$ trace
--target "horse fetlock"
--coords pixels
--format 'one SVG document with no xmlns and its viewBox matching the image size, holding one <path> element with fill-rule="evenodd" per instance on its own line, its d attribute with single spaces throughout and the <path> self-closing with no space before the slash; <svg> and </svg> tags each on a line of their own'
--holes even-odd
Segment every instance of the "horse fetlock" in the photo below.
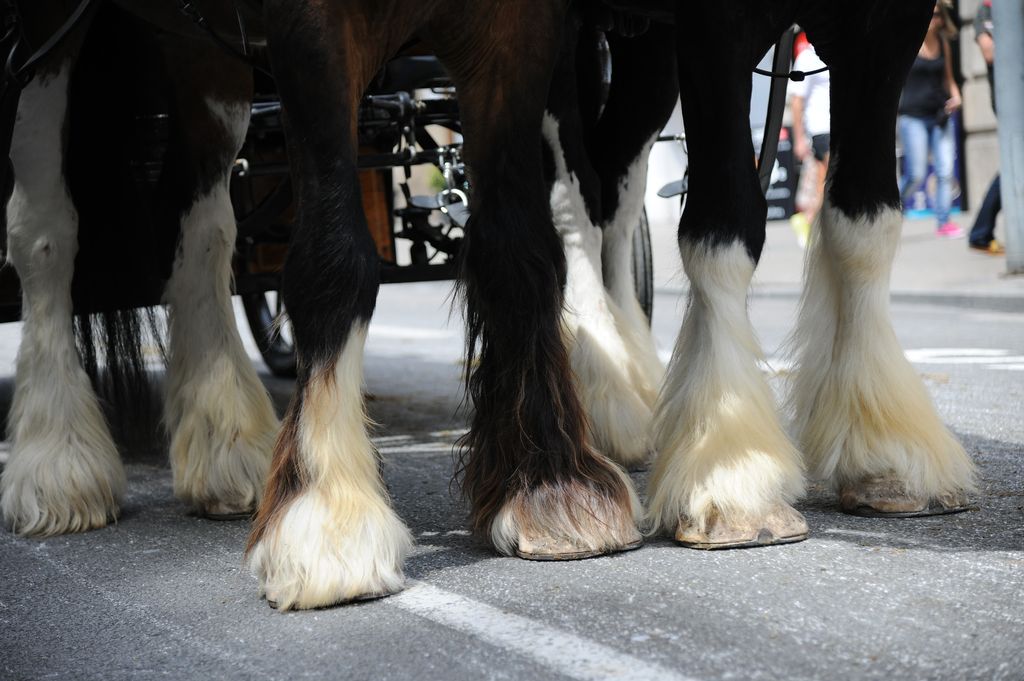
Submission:
<svg viewBox="0 0 1024 681">
<path fill-rule="evenodd" d="M 315 608 L 385 596 L 401 590 L 404 585 L 403 562 L 412 545 L 411 533 L 385 501 L 360 494 L 336 496 L 320 491 L 306 491 L 294 499 L 273 518 L 259 540 L 248 553 L 248 564 L 259 580 L 261 592 L 272 606 L 282 610 Z"/>
<path fill-rule="evenodd" d="M 118 516 L 125 485 L 125 474 L 116 450 L 109 437 L 89 437 L 90 434 L 64 431 L 33 438 L 23 438 L 16 441 L 0 482 L 0 503 L 5 524 L 19 535 L 46 536 L 102 528 Z"/>
<path fill-rule="evenodd" d="M 245 515 L 253 511 L 263 490 L 279 425 L 268 396 L 257 380 L 225 361 L 208 371 L 203 380 L 196 379 L 176 381 L 170 388 L 166 420 L 171 430 L 170 454 L 176 495 L 202 515 L 221 516 Z"/>
<path fill-rule="evenodd" d="M 193 423 L 201 419 L 194 419 L 179 427 L 172 438 L 171 455 L 175 495 L 200 514 L 211 517 L 245 515 L 254 511 L 264 487 L 274 441 L 273 425 L 244 432 L 237 430 L 226 432 L 221 427 L 213 428 L 212 424 Z"/>
<path fill-rule="evenodd" d="M 758 413 L 765 417 L 766 410 L 731 409 L 727 418 L 722 417 L 705 429 L 694 426 L 668 440 L 664 429 L 649 487 L 648 523 L 652 532 L 678 533 L 681 527 L 705 534 L 715 525 L 752 528 L 782 508 L 787 508 L 804 492 L 804 477 L 799 455 L 781 430 L 772 427 L 775 421 L 767 418 L 756 419 Z"/>
</svg>

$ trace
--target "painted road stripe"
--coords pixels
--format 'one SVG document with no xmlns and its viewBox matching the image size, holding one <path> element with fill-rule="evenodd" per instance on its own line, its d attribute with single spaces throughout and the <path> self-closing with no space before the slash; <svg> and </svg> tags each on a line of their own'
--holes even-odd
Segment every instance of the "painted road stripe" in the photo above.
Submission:
<svg viewBox="0 0 1024 681">
<path fill-rule="evenodd" d="M 384 454 L 418 453 L 450 453 L 456 445 L 451 442 L 441 442 L 439 443 L 425 443 L 407 444 L 391 446 L 378 446 L 377 448 L 379 453 Z"/>
<path fill-rule="evenodd" d="M 977 365 L 981 365 L 988 369 L 1018 371 L 1024 360 L 1024 356 L 1010 354 L 1009 350 L 984 348 L 921 348 L 906 351 L 907 358 L 912 362 L 918 364 Z"/>
<path fill-rule="evenodd" d="M 405 591 L 388 599 L 387 603 L 396 605 L 419 616 L 478 638 L 492 645 L 517 653 L 567 677 L 588 681 L 602 679 L 648 681 L 694 681 L 694 679 L 579 636 L 439 588 L 422 582 L 410 580 Z"/>
<path fill-rule="evenodd" d="M 450 340 L 458 337 L 462 334 L 456 330 L 402 326 L 395 326 L 371 323 L 368 328 L 368 337 L 378 339 L 409 340 Z"/>
</svg>

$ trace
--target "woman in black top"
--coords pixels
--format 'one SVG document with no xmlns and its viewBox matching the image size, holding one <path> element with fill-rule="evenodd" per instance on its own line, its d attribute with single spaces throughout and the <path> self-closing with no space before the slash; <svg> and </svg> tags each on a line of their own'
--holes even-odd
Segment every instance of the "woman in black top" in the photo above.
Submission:
<svg viewBox="0 0 1024 681">
<path fill-rule="evenodd" d="M 937 183 L 934 208 L 938 223 L 937 235 L 954 239 L 963 236 L 962 230 L 949 220 L 952 192 L 952 180 L 955 152 L 955 146 L 950 116 L 961 107 L 960 93 L 952 74 L 949 37 L 955 34 L 955 28 L 944 4 L 940 1 L 935 7 L 929 29 L 908 77 L 900 104 L 898 123 L 903 144 L 905 173 L 900 183 L 902 197 L 905 203 L 921 188 L 927 176 L 929 149 L 932 153 Z"/>
</svg>

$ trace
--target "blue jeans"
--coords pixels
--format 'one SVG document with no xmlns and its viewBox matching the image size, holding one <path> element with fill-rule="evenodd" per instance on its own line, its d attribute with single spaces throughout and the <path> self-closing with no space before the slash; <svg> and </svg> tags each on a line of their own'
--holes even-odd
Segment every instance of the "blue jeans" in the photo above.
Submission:
<svg viewBox="0 0 1024 681">
<path fill-rule="evenodd" d="M 934 210 L 939 226 L 948 222 L 952 198 L 952 181 L 954 165 L 955 147 L 952 122 L 948 120 L 941 126 L 934 119 L 922 118 L 901 114 L 898 119 L 899 131 L 903 143 L 905 175 L 900 178 L 901 199 L 905 203 L 923 186 L 927 176 L 928 168 L 929 150 L 932 156 L 937 182 L 936 195 L 934 199 Z"/>
</svg>

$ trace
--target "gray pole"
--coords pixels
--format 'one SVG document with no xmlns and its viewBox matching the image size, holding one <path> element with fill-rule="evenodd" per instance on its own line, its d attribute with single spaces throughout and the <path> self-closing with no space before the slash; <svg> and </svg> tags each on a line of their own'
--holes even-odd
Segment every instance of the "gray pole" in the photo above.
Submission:
<svg viewBox="0 0 1024 681">
<path fill-rule="evenodd" d="M 1002 206 L 1006 224 L 1007 273 L 1024 273 L 1024 0 L 994 0 L 992 8 L 995 48 L 995 82 L 998 113 Z"/>
</svg>

